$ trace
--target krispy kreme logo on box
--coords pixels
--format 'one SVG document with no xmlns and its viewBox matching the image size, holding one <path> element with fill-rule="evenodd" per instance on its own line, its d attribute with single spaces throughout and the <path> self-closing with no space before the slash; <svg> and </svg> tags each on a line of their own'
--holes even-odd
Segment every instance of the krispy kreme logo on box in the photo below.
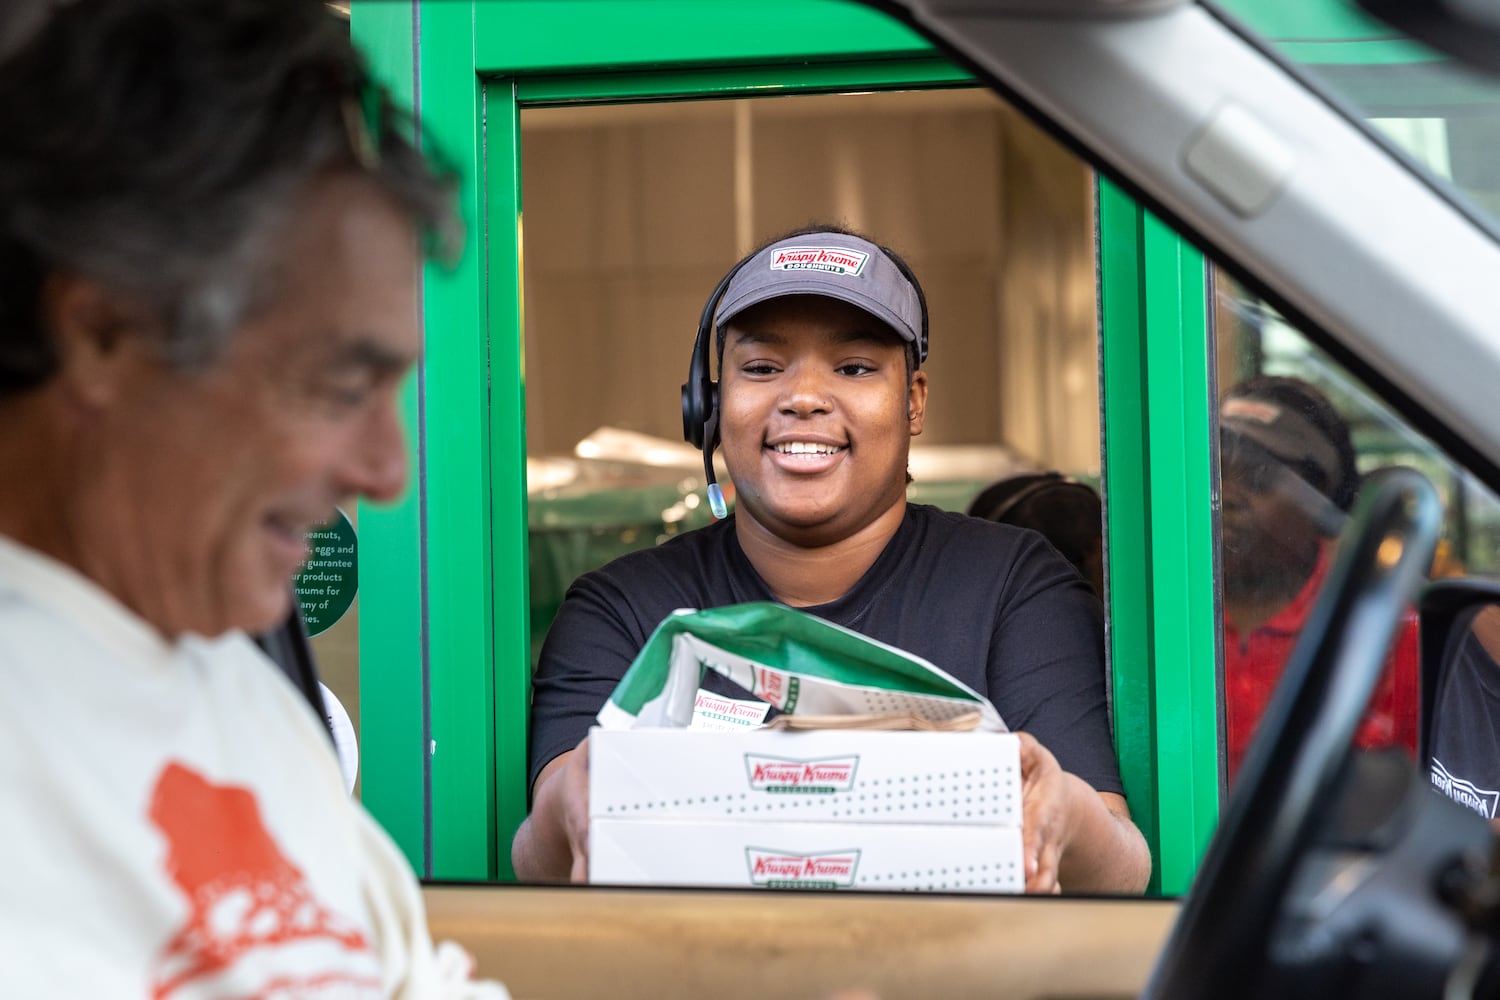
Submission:
<svg viewBox="0 0 1500 1000">
<path fill-rule="evenodd" d="M 859 275 L 869 258 L 868 254 L 861 251 L 836 247 L 810 247 L 795 246 L 781 248 L 773 252 L 770 270 L 817 270 L 852 276 Z"/>
<path fill-rule="evenodd" d="M 771 888 L 848 888 L 853 886 L 860 854 L 859 849 L 809 854 L 803 854 L 749 847 L 745 851 L 752 885 Z"/>
<path fill-rule="evenodd" d="M 745 758 L 749 783 L 752 790 L 773 793 L 827 794 L 851 791 L 859 760 L 858 754 L 846 757 L 805 760 L 781 758 L 746 753 Z"/>
</svg>

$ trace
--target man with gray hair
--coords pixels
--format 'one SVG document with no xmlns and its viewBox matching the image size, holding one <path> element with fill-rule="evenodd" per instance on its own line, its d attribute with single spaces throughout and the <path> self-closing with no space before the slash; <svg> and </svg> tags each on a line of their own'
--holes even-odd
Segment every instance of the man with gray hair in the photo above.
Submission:
<svg viewBox="0 0 1500 1000">
<path fill-rule="evenodd" d="M 0 62 L 0 673 L 0 785 L 6 854 L 17 862 L 0 885 L 0 961 L 7 997 L 503 996 L 501 987 L 470 982 L 467 955 L 431 946 L 415 878 L 389 838 L 346 792 L 320 720 L 245 636 L 286 619 L 307 532 L 351 498 L 394 499 L 408 475 L 395 390 L 420 353 L 416 292 L 421 238 L 453 228 L 451 187 L 402 136 L 402 122 L 351 46 L 345 24 L 310 0 L 82 0 L 53 6 Z"/>
</svg>

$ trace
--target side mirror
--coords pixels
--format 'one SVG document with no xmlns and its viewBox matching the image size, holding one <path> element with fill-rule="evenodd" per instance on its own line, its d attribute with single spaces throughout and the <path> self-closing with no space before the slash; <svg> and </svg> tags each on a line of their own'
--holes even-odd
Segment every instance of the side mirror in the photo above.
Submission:
<svg viewBox="0 0 1500 1000">
<path fill-rule="evenodd" d="M 1494 822 L 1500 814 L 1500 581 L 1459 579 L 1435 581 L 1425 592 L 1420 604 L 1421 658 L 1421 712 L 1419 724 L 1418 763 L 1421 774 L 1447 796 Z"/>
<path fill-rule="evenodd" d="M 1363 10 L 1433 48 L 1479 70 L 1500 74 L 1500 4 L 1492 0 L 1356 0 Z"/>
</svg>

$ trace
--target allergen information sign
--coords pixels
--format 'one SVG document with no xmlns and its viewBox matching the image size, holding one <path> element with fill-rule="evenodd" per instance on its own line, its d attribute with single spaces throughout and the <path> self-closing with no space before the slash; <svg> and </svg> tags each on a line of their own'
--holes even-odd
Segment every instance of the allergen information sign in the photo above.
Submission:
<svg viewBox="0 0 1500 1000">
<path fill-rule="evenodd" d="M 334 625 L 349 609 L 357 592 L 357 542 L 354 528 L 342 510 L 338 510 L 330 522 L 308 533 L 309 558 L 295 578 L 295 586 L 310 636 L 316 636 Z"/>
</svg>

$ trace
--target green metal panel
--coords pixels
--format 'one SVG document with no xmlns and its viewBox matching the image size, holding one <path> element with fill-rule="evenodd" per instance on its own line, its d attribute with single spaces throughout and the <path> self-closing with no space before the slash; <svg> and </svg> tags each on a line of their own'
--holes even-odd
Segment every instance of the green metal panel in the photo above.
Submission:
<svg viewBox="0 0 1500 1000">
<path fill-rule="evenodd" d="M 803 93 L 838 92 L 861 88 L 925 88 L 972 84 L 972 76 L 942 59 L 915 57 L 911 59 L 789 65 L 769 70 L 765 67 L 621 73 L 604 75 L 536 76 L 517 78 L 517 92 L 521 101 L 528 104 L 610 102 L 673 97 L 770 96 Z"/>
<path fill-rule="evenodd" d="M 508 847 L 527 810 L 528 792 L 526 787 L 530 685 L 530 640 L 524 358 L 521 256 L 520 116 L 514 85 L 501 83 L 485 86 L 485 140 L 490 352 L 491 478 L 492 483 L 495 647 L 494 676 L 496 831 L 500 877 L 514 879 Z"/>
<path fill-rule="evenodd" d="M 1364 12 L 1349 0 L 1216 0 L 1217 5 L 1232 13 L 1258 32 L 1279 41 L 1351 42 L 1392 39 L 1398 36 L 1398 32 Z"/>
<path fill-rule="evenodd" d="M 1134 815 L 1154 848 L 1153 890 L 1175 895 L 1186 889 L 1218 817 L 1217 626 L 1215 617 L 1210 428 L 1211 387 L 1204 260 L 1178 236 L 1107 182 L 1099 183 L 1101 378 L 1104 391 L 1104 480 L 1108 514 L 1112 660 L 1115 683 L 1115 717 L 1124 779 Z"/>
<path fill-rule="evenodd" d="M 473 68 L 472 3 L 443 2 L 420 5 L 420 103 L 422 136 L 456 164 L 462 172 L 460 204 L 468 235 L 462 257 L 453 267 L 429 266 L 423 287 L 426 325 L 425 360 L 427 620 L 431 733 L 431 877 L 443 879 L 484 879 L 496 876 L 493 630 L 489 370 L 482 200 L 482 128 L 480 83 Z"/>
<path fill-rule="evenodd" d="M 1161 892 L 1160 793 L 1157 782 L 1155 745 L 1156 719 L 1152 672 L 1151 584 L 1145 360 L 1139 351 L 1143 336 L 1142 282 L 1138 207 L 1116 189 L 1101 183 L 1098 190 L 1099 306 L 1101 317 L 1102 488 L 1105 497 L 1110 659 L 1112 669 L 1114 722 L 1121 773 L 1133 819 L 1148 841 L 1154 861 L 1150 892 Z"/>
<path fill-rule="evenodd" d="M 1172 568 L 1154 579 L 1152 608 L 1159 781 L 1168 800 L 1186 804 L 1192 821 L 1162 825 L 1163 888 L 1175 892 L 1185 889 L 1217 822 L 1219 811 L 1217 622 L 1215 612 L 1212 452 L 1210 434 L 1213 423 L 1205 259 L 1157 218 L 1142 212 L 1142 249 L 1146 279 L 1146 333 L 1152 565 Z"/>
<path fill-rule="evenodd" d="M 1432 51 L 1415 43 L 1397 39 L 1365 42 L 1321 42 L 1287 41 L 1278 43 L 1276 47 L 1283 55 L 1297 63 L 1328 66 L 1353 65 L 1367 66 L 1405 64 L 1414 62 L 1433 61 L 1437 59 Z"/>
<path fill-rule="evenodd" d="M 593 0 L 504 0 L 479 6 L 477 13 L 477 64 L 483 72 L 506 75 L 575 70 L 590 72 L 627 68 L 726 64 L 812 58 L 822 61 L 929 53 L 931 46 L 905 26 L 874 10 L 836 0 L 638 0 L 624 4 Z"/>
<path fill-rule="evenodd" d="M 1219 0 L 1219 5 L 1258 33 L 1276 42 L 1278 50 L 1294 61 L 1311 65 L 1374 65 L 1432 60 L 1436 57 L 1431 50 L 1402 37 L 1395 30 L 1366 14 L 1350 2 L 1343 0 Z"/>
<path fill-rule="evenodd" d="M 402 501 L 384 507 L 360 503 L 359 635 L 362 801 L 389 833 L 416 870 L 424 872 L 426 814 L 422 600 L 422 552 L 421 548 L 419 374 L 415 372 L 401 391 L 401 406 L 407 430 L 412 481 Z M 350 27 L 356 43 L 399 103 L 410 106 L 414 89 L 412 9 L 408 3 L 355 4 Z"/>
</svg>

